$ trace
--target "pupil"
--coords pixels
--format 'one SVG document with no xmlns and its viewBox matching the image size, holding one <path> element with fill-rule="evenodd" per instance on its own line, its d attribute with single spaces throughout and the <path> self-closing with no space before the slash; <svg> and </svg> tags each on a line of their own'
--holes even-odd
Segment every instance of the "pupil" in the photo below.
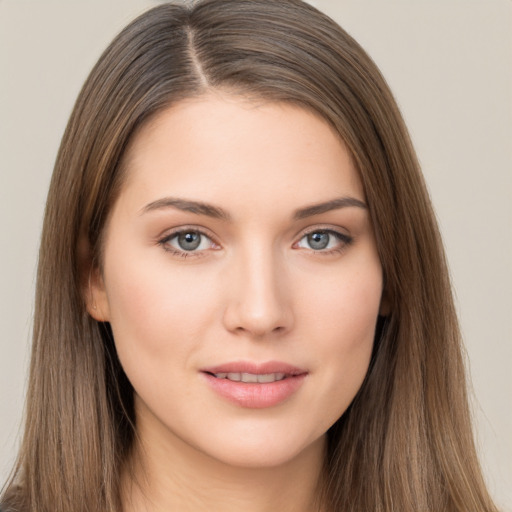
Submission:
<svg viewBox="0 0 512 512">
<path fill-rule="evenodd" d="M 308 242 L 311 248 L 320 250 L 324 249 L 328 246 L 329 240 L 329 233 L 316 232 L 308 235 Z"/>
<path fill-rule="evenodd" d="M 178 235 L 178 243 L 181 249 L 189 251 L 196 249 L 199 247 L 201 241 L 201 237 L 199 233 L 193 232 L 189 232 Z"/>
</svg>

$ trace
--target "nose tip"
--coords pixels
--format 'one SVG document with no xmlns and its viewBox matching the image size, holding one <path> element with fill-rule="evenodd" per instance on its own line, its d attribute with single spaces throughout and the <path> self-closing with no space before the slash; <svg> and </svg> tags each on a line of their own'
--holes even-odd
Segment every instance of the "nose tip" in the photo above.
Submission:
<svg viewBox="0 0 512 512">
<path fill-rule="evenodd" d="M 229 307 L 226 311 L 225 318 L 225 323 L 228 330 L 238 333 L 246 333 L 254 337 L 260 338 L 270 334 L 277 334 L 286 331 L 288 327 L 287 322 L 277 309 L 271 311 L 267 304 L 265 311 L 263 308 L 257 309 L 250 309 L 247 304 L 238 300 L 238 303 Z"/>
<path fill-rule="evenodd" d="M 244 333 L 256 338 L 260 338 L 270 335 L 283 334 L 291 328 L 293 323 L 293 316 L 290 302 L 287 298 L 287 292 L 284 277 L 277 272 L 275 266 L 267 265 L 264 269 L 253 264 L 246 272 L 241 272 L 230 291 L 228 301 L 224 314 L 224 324 L 229 331 L 240 334 Z"/>
</svg>

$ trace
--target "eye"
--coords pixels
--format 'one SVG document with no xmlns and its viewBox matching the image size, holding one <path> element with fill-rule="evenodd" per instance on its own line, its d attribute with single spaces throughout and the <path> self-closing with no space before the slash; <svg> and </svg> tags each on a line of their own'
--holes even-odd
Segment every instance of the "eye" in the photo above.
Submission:
<svg viewBox="0 0 512 512">
<path fill-rule="evenodd" d="M 216 248 L 217 246 L 209 237 L 200 231 L 196 230 L 188 229 L 177 232 L 175 232 L 167 236 L 159 242 L 166 250 L 180 254 L 185 255 L 188 253 L 204 251 L 204 250 Z"/>
<path fill-rule="evenodd" d="M 315 251 L 323 251 L 327 252 L 341 250 L 352 242 L 352 238 L 342 233 L 332 230 L 317 229 L 306 234 L 297 242 L 296 247 L 308 249 Z"/>
</svg>

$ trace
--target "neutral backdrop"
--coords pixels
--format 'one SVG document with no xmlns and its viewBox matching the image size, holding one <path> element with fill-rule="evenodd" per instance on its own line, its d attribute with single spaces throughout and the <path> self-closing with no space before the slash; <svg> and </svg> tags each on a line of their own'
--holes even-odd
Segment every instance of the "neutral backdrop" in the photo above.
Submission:
<svg viewBox="0 0 512 512">
<path fill-rule="evenodd" d="M 367 49 L 382 70 L 396 96 L 412 134 L 434 202 L 445 241 L 469 360 L 468 366 L 472 376 L 474 413 L 482 461 L 491 491 L 504 510 L 512 510 L 512 73 L 512 0 L 319 0 L 311 2 L 332 16 Z M 45 196 L 59 141 L 79 88 L 99 54 L 117 32 L 136 15 L 157 3 L 151 0 L 0 0 L 0 459 L 0 482 L 6 479 L 19 441 L 29 350 L 37 249 Z"/>
</svg>

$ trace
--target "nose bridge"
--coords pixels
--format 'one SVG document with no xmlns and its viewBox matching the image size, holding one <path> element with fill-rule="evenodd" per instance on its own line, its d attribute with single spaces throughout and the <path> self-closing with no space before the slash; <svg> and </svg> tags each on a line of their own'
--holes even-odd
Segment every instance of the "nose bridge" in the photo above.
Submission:
<svg viewBox="0 0 512 512">
<path fill-rule="evenodd" d="M 233 280 L 225 315 L 226 326 L 233 331 L 242 331 L 257 336 L 263 336 L 270 333 L 282 332 L 290 328 L 293 320 L 291 308 L 286 287 L 286 277 L 279 253 L 269 244 L 251 244 L 239 250 L 233 264 Z"/>
</svg>

